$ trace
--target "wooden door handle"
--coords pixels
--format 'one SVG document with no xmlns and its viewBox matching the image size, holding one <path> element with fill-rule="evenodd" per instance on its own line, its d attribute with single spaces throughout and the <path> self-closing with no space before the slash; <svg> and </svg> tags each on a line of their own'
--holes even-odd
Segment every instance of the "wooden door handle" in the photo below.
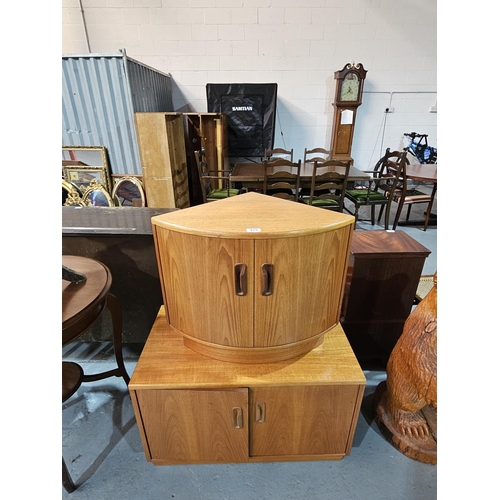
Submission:
<svg viewBox="0 0 500 500">
<path fill-rule="evenodd" d="M 243 417 L 242 408 L 240 407 L 234 407 L 233 410 L 233 427 L 237 429 L 243 428 Z"/>
<path fill-rule="evenodd" d="M 263 296 L 270 296 L 273 291 L 273 264 L 266 263 L 261 266 L 261 288 Z"/>
<path fill-rule="evenodd" d="M 241 296 L 245 296 L 247 293 L 247 268 L 246 264 L 239 263 L 234 266 L 235 274 L 235 291 L 236 295 Z"/>
<path fill-rule="evenodd" d="M 255 405 L 255 419 L 256 423 L 263 423 L 265 422 L 266 412 L 266 407 L 265 402 L 256 402 Z"/>
</svg>

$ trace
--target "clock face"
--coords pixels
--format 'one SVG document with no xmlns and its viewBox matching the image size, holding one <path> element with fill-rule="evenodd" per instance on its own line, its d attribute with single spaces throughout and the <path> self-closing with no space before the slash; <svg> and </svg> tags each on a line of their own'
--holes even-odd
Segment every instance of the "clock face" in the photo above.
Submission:
<svg viewBox="0 0 500 500">
<path fill-rule="evenodd" d="M 360 82 L 357 75 L 354 73 L 348 73 L 342 83 L 341 86 L 339 99 L 343 102 L 357 101 L 359 97 Z"/>
</svg>

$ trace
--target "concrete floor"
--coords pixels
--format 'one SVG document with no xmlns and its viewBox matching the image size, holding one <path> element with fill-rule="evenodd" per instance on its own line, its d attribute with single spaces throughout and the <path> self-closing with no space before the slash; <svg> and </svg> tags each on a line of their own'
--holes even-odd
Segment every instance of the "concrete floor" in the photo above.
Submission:
<svg viewBox="0 0 500 500">
<path fill-rule="evenodd" d="M 77 488 L 71 495 L 62 488 L 62 498 L 98 500 L 159 499 L 192 500 L 198 499 L 217 500 L 275 499 L 300 500 L 326 499 L 373 500 L 423 500 L 437 498 L 437 466 L 421 463 L 406 457 L 394 448 L 382 435 L 373 418 L 373 394 L 378 384 L 386 378 L 385 371 L 365 370 L 367 385 L 350 455 L 339 461 L 169 466 L 155 466 L 146 461 L 126 385 L 122 379 L 112 378 L 85 384 L 62 406 L 62 453 Z M 112 343 L 73 343 L 63 349 L 63 360 L 78 362 L 87 374 L 100 372 L 114 367 Z M 421 227 L 406 226 L 397 228 L 406 232 L 432 252 L 425 262 L 423 274 L 433 274 L 437 268 L 437 226 L 430 226 L 425 233 Z M 124 344 L 125 362 L 129 375 L 133 373 L 142 345 Z M 358 222 L 357 230 L 382 229 L 365 222 Z M 415 207 L 414 217 L 418 219 L 424 208 Z M 368 218 L 369 212 L 362 211 L 360 218 Z M 437 214 L 437 200 L 433 212 Z"/>
</svg>

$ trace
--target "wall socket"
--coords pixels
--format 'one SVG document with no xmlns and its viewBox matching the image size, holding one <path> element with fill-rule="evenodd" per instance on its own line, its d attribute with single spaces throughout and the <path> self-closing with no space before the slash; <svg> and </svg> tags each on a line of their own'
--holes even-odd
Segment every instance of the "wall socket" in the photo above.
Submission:
<svg viewBox="0 0 500 500">
<path fill-rule="evenodd" d="M 392 107 L 386 107 L 384 111 L 386 113 L 394 113 L 394 108 Z"/>
<path fill-rule="evenodd" d="M 430 113 L 437 113 L 437 105 L 435 106 L 431 106 L 429 110 Z"/>
</svg>

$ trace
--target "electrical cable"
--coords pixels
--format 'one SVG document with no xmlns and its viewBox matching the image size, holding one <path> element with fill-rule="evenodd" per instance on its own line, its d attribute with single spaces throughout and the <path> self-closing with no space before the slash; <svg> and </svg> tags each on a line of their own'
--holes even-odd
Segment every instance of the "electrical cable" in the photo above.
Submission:
<svg viewBox="0 0 500 500">
<path fill-rule="evenodd" d="M 283 142 L 283 146 L 286 151 L 287 148 L 285 142 L 283 133 L 281 125 L 280 117 L 279 112 L 279 108 L 277 105 L 276 110 L 277 108 L 277 114 L 280 131 L 280 134 Z"/>
</svg>

